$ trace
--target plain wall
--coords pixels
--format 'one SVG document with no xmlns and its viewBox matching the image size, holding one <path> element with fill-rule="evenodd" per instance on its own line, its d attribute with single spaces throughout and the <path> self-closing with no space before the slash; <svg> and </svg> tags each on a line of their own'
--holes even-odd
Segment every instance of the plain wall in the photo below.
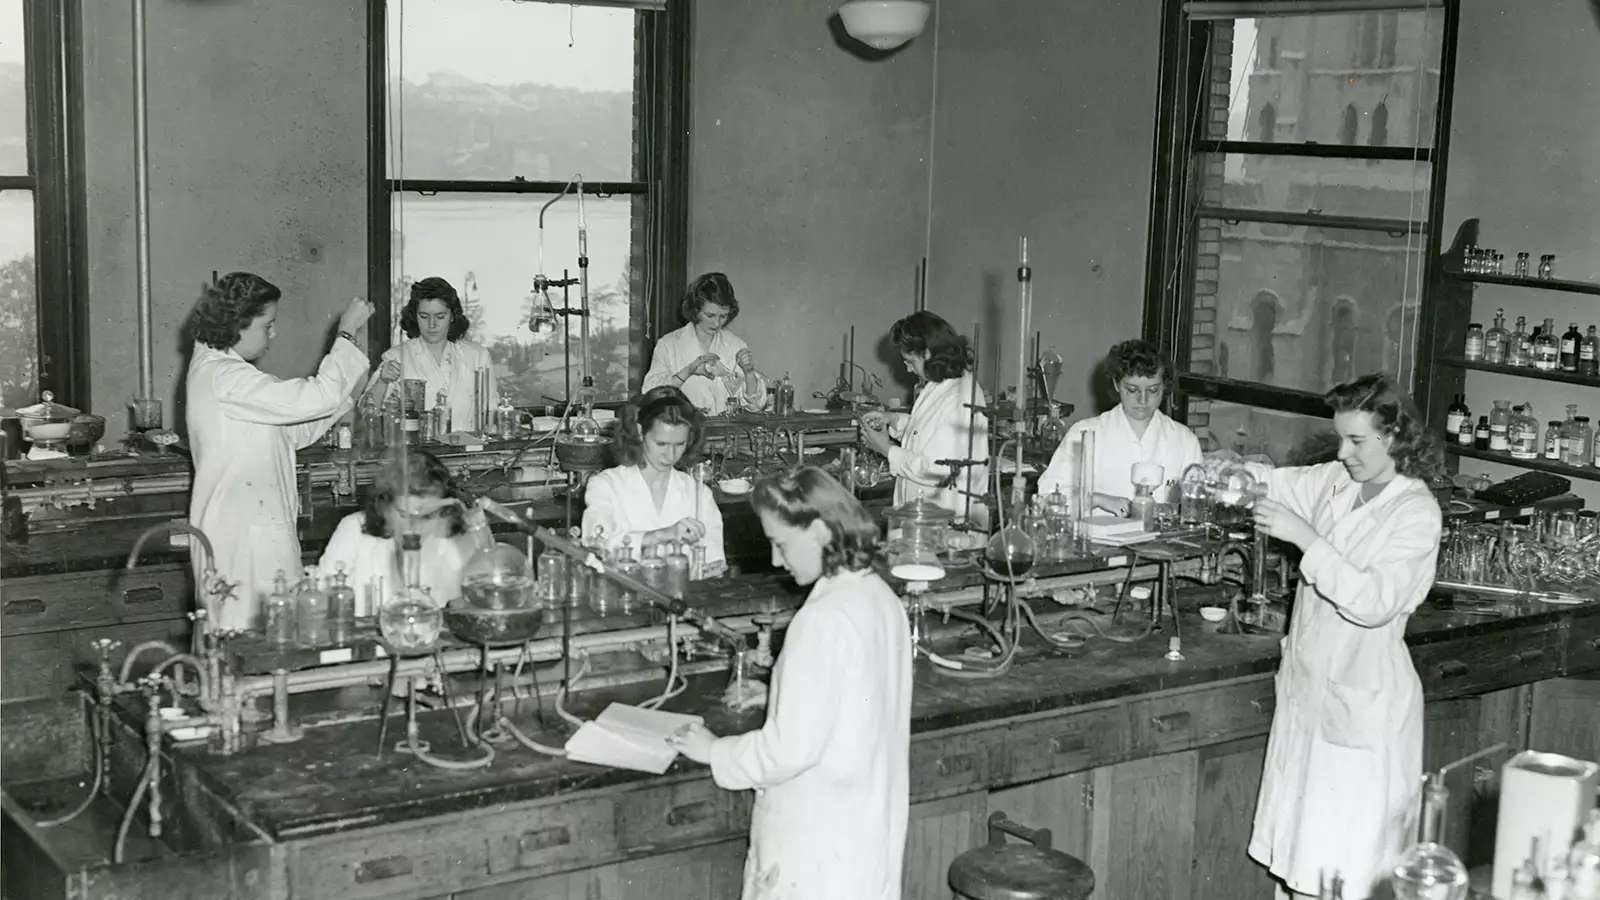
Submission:
<svg viewBox="0 0 1600 900">
<path fill-rule="evenodd" d="M 1588 0 L 1544 0 L 1532 5 L 1493 0 L 1463 0 L 1448 162 L 1443 238 L 1446 246 L 1464 219 L 1480 218 L 1480 246 L 1496 248 L 1510 260 L 1523 249 L 1534 257 L 1554 252 L 1557 277 L 1600 283 L 1600 20 Z M 1467 402 L 1474 416 L 1487 415 L 1494 399 L 1533 403 L 1541 422 L 1564 418 L 1564 405 L 1575 402 L 1592 423 L 1600 423 L 1600 390 L 1484 372 L 1466 372 Z M 1496 307 L 1506 309 L 1508 330 L 1518 315 L 1527 315 L 1530 328 L 1549 316 L 1563 332 L 1569 323 L 1600 324 L 1600 307 L 1593 296 L 1481 284 L 1475 289 L 1472 320 L 1489 327 Z M 1487 472 L 1495 481 L 1521 473 L 1522 469 L 1462 458 L 1461 472 Z M 1574 488 L 1591 508 L 1600 507 L 1600 483 L 1576 480 Z"/>
<path fill-rule="evenodd" d="M 283 377 L 310 374 L 323 353 L 330 328 L 350 297 L 367 293 L 365 8 L 362 3 L 319 0 L 149 0 L 146 22 L 154 393 L 165 401 L 165 426 L 182 428 L 182 410 L 174 403 L 184 375 L 178 330 L 212 271 L 252 270 L 282 288 L 276 340 L 260 366 Z M 85 0 L 83 8 L 84 109 L 92 407 L 107 419 L 108 444 L 127 429 L 126 399 L 138 391 L 131 6 Z"/>
</svg>

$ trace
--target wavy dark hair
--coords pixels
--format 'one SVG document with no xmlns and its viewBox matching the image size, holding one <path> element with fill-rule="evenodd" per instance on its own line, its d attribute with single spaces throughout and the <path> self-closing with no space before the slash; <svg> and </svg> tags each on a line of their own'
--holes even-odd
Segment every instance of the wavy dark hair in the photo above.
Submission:
<svg viewBox="0 0 1600 900">
<path fill-rule="evenodd" d="M 1173 374 L 1173 368 L 1155 345 L 1143 339 L 1133 339 L 1118 343 L 1111 348 L 1106 360 L 1106 371 L 1114 385 L 1129 376 L 1148 378 L 1159 377 L 1165 390 L 1170 391 Z"/>
<path fill-rule="evenodd" d="M 1325 394 L 1324 399 L 1334 413 L 1361 411 L 1369 413 L 1378 432 L 1393 439 L 1389 452 L 1399 474 L 1419 479 L 1430 485 L 1443 470 L 1443 450 L 1437 439 L 1429 432 L 1423 419 L 1410 397 L 1386 374 L 1369 374 L 1336 386 Z"/>
<path fill-rule="evenodd" d="M 404 457 L 391 460 L 379 474 L 363 506 L 364 518 L 362 530 L 367 535 L 383 538 L 392 538 L 386 514 L 396 499 L 404 494 L 423 497 L 455 498 L 465 505 L 469 502 L 446 467 L 437 457 L 425 451 L 412 451 Z M 451 522 L 450 535 L 466 533 L 463 507 L 448 506 L 438 513 L 449 517 Z"/>
<path fill-rule="evenodd" d="M 878 525 L 849 491 L 823 469 L 812 466 L 801 466 L 766 476 L 755 482 L 749 501 L 756 512 L 769 514 L 791 527 L 806 529 L 814 521 L 821 520 L 828 529 L 830 539 L 822 554 L 823 572 L 831 576 L 842 570 L 858 570 L 870 567 L 880 558 L 882 548 Z"/>
<path fill-rule="evenodd" d="M 690 284 L 680 303 L 680 314 L 686 323 L 693 324 L 701 311 L 708 302 L 728 309 L 729 316 L 725 326 L 737 318 L 740 308 L 730 281 L 726 275 L 720 272 L 709 272 L 696 277 Z"/>
<path fill-rule="evenodd" d="M 436 300 L 444 304 L 452 315 L 446 339 L 453 342 L 465 336 L 470 324 L 458 294 L 450 283 L 441 277 L 431 276 L 411 284 L 409 299 L 403 307 L 400 316 L 400 325 L 403 332 L 408 338 L 416 338 L 420 332 L 416 309 L 423 300 Z"/>
<path fill-rule="evenodd" d="M 218 350 L 228 350 L 238 342 L 243 330 L 281 298 L 281 290 L 258 275 L 245 272 L 231 272 L 205 287 L 184 323 L 184 332 L 192 339 Z"/>
<path fill-rule="evenodd" d="M 926 379 L 930 382 L 939 382 L 961 376 L 973 367 L 975 358 L 968 340 L 956 332 L 942 317 L 927 311 L 918 311 L 895 322 L 891 328 L 890 338 L 902 354 L 915 354 L 924 352 L 928 354 L 924 369 Z"/>
<path fill-rule="evenodd" d="M 629 400 L 621 409 L 616 434 L 616 454 L 620 463 L 627 465 L 640 465 L 643 461 L 643 436 L 657 423 L 689 426 L 685 452 L 676 465 L 682 469 L 698 460 L 702 452 L 705 433 L 703 416 L 678 387 L 663 384 Z"/>
</svg>

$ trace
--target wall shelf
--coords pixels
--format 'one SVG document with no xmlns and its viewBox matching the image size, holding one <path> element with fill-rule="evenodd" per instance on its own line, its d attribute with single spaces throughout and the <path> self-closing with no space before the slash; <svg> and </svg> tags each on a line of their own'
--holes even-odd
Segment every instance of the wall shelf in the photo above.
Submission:
<svg viewBox="0 0 1600 900">
<path fill-rule="evenodd" d="M 1593 387 L 1600 387 L 1600 377 L 1560 371 L 1549 371 L 1539 370 L 1529 366 L 1511 366 L 1455 357 L 1445 357 L 1438 360 L 1442 364 L 1464 369 L 1491 372 L 1523 378 L 1544 380 Z"/>
<path fill-rule="evenodd" d="M 1575 479 L 1593 481 L 1600 481 L 1600 468 L 1576 466 L 1541 458 L 1533 459 L 1515 459 L 1508 452 L 1481 450 L 1456 444 L 1446 444 L 1446 452 L 1452 455 L 1489 461 L 1511 466 L 1548 472 Z"/>
<path fill-rule="evenodd" d="M 1600 284 L 1587 282 L 1556 279 L 1544 279 L 1495 274 L 1477 274 L 1447 269 L 1444 274 L 1450 278 L 1475 283 L 1490 284 L 1555 291 L 1600 295 Z"/>
</svg>

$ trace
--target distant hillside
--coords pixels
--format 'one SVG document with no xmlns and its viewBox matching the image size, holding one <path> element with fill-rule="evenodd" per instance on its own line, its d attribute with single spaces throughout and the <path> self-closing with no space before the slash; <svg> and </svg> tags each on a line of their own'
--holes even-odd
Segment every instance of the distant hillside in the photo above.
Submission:
<svg viewBox="0 0 1600 900">
<path fill-rule="evenodd" d="M 518 175 L 529 180 L 563 180 L 580 171 L 591 180 L 625 180 L 631 177 L 632 137 L 632 95 L 627 92 L 590 92 L 532 84 L 505 86 L 480 83 L 452 73 L 436 73 L 424 83 L 406 82 L 404 110 L 405 152 L 404 173 L 407 178 L 478 179 L 508 180 Z"/>
</svg>

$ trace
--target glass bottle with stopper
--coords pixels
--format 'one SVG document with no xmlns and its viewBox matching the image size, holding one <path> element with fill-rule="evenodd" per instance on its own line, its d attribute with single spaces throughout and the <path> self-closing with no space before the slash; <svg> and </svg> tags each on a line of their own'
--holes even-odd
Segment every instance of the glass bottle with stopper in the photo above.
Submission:
<svg viewBox="0 0 1600 900">
<path fill-rule="evenodd" d="M 666 592 L 670 597 L 681 600 L 687 595 L 690 578 L 691 559 L 684 551 L 681 543 L 668 544 L 663 558 L 666 571 Z"/>
<path fill-rule="evenodd" d="M 403 583 L 387 600 L 379 612 L 379 633 L 393 652 L 404 655 L 429 653 L 436 645 L 443 626 L 442 611 L 427 588 L 421 587 L 421 534 L 408 533 L 401 536 Z"/>
<path fill-rule="evenodd" d="M 663 554 L 667 546 L 664 542 L 648 548 L 639 562 L 639 579 L 648 586 L 665 594 L 670 589 L 667 581 L 667 564 Z"/>
<path fill-rule="evenodd" d="M 569 602 L 570 592 L 570 582 L 569 561 L 565 555 L 553 547 L 548 546 L 539 554 L 537 578 L 540 598 L 549 609 L 560 609 Z"/>
<path fill-rule="evenodd" d="M 354 629 L 356 597 L 354 591 L 349 585 L 344 563 L 341 562 L 332 577 L 332 583 L 328 590 L 328 642 L 336 647 L 346 644 L 353 638 Z"/>
<path fill-rule="evenodd" d="M 631 536 L 624 536 L 615 561 L 614 568 L 617 573 L 636 580 L 642 580 L 640 576 L 640 565 L 633 557 Z M 634 591 L 620 588 L 617 600 L 617 609 L 623 614 L 631 614 L 638 598 Z"/>
<path fill-rule="evenodd" d="M 318 569 L 314 566 L 307 566 L 296 599 L 296 620 L 297 642 L 301 647 L 314 648 L 327 644 L 328 616 L 329 612 L 328 597 L 321 587 Z"/>
<path fill-rule="evenodd" d="M 593 587 L 592 571 L 586 566 L 574 560 L 569 562 L 569 605 L 575 608 L 586 607 L 590 605 Z M 581 527 L 574 526 L 569 529 L 570 540 L 576 545 L 584 546 Z"/>
<path fill-rule="evenodd" d="M 1424 804 L 1419 840 L 1406 851 L 1392 871 L 1391 886 L 1396 900 L 1461 900 L 1467 896 L 1468 876 L 1466 868 L 1458 856 L 1439 841 L 1448 800 L 1448 792 L 1439 773 L 1426 774 L 1423 795 Z"/>
<path fill-rule="evenodd" d="M 271 647 L 284 648 L 294 646 L 297 636 L 295 597 L 290 592 L 285 573 L 280 569 L 275 575 L 273 591 L 266 598 L 262 607 L 262 623 L 265 640 Z"/>
<path fill-rule="evenodd" d="M 1155 495 L 1156 489 L 1164 484 L 1164 467 L 1155 463 L 1139 462 L 1131 465 L 1131 482 L 1136 490 L 1130 504 L 1130 518 L 1141 520 L 1143 531 L 1154 531 L 1154 513 L 1157 500 Z"/>
<path fill-rule="evenodd" d="M 602 617 L 617 607 L 620 597 L 621 589 L 613 580 L 597 575 L 593 580 L 590 597 L 591 608 Z M 606 551 L 605 527 L 596 525 L 591 540 L 591 549 L 602 562 L 615 565 L 613 557 Z"/>
</svg>

